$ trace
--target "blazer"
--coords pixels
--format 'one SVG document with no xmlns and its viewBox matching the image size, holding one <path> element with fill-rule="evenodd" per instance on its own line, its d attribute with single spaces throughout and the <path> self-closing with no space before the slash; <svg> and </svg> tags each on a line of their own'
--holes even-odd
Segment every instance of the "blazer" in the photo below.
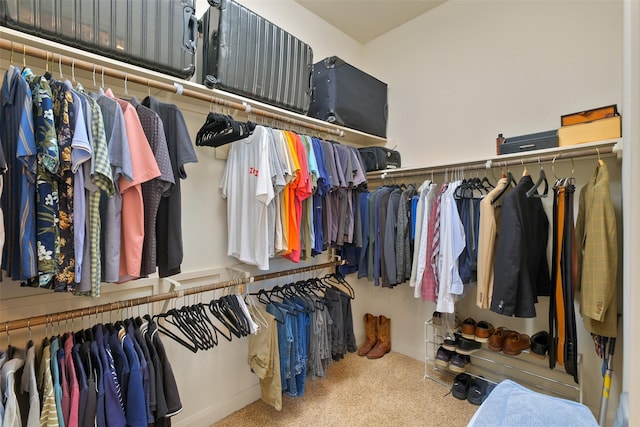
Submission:
<svg viewBox="0 0 640 427">
<path fill-rule="evenodd" d="M 617 285 L 618 249 L 616 219 L 610 192 L 608 168 L 603 161 L 596 169 L 590 180 L 581 190 L 576 228 L 576 236 L 578 247 L 579 278 L 578 285 L 581 290 L 580 296 L 581 300 L 580 308 L 586 328 L 589 332 L 599 335 L 610 337 L 615 337 L 617 333 L 617 300 L 616 295 Z"/>
<path fill-rule="evenodd" d="M 527 197 L 526 193 L 534 184 L 531 176 L 525 175 L 520 180 L 516 187 L 502 198 L 501 219 L 496 245 L 494 285 L 490 311 L 509 316 L 531 318 L 536 316 L 535 304 L 538 296 L 549 296 L 551 287 L 547 257 L 547 246 L 549 222 L 540 199 Z"/>
</svg>

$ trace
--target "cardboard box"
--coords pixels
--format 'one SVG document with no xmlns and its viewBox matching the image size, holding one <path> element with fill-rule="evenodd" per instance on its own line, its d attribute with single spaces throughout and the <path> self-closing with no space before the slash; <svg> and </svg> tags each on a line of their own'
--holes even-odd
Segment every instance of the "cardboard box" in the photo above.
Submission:
<svg viewBox="0 0 640 427">
<path fill-rule="evenodd" d="M 559 146 L 567 146 L 584 143 L 607 140 L 621 137 L 621 116 L 615 116 L 586 123 L 576 124 L 562 127 L 558 130 L 559 142 Z"/>
</svg>

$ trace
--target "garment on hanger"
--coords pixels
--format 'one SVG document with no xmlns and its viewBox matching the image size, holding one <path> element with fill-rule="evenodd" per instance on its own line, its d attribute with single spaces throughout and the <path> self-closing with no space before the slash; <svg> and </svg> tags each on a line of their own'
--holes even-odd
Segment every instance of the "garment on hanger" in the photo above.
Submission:
<svg viewBox="0 0 640 427">
<path fill-rule="evenodd" d="M 496 203 L 492 203 L 497 194 L 507 187 L 508 182 L 506 178 L 501 178 L 490 192 L 484 196 L 480 203 L 480 213 L 478 243 L 477 266 L 477 282 L 476 305 L 480 308 L 486 309 L 490 308 L 493 293 L 495 256 L 495 247 L 501 220 L 501 202 L 496 199 Z"/>
<path fill-rule="evenodd" d="M 496 245 L 494 286 L 490 309 L 496 313 L 519 317 L 536 317 L 535 305 L 538 296 L 548 296 L 550 292 L 550 282 L 546 251 L 549 223 L 539 198 L 527 198 L 526 193 L 533 184 L 532 178 L 528 175 L 521 178 L 517 186 L 502 198 L 501 218 Z"/>
<path fill-rule="evenodd" d="M 157 215 L 156 231 L 157 241 L 157 255 L 158 273 L 160 277 L 166 277 L 180 273 L 183 256 L 182 222 L 181 181 L 188 177 L 184 165 L 198 161 L 183 114 L 176 105 L 159 102 L 156 98 L 149 96 L 143 99 L 142 104 L 154 110 L 160 117 L 163 124 L 174 177 L 175 184 L 170 194 L 164 196 L 161 200 Z"/>
<path fill-rule="evenodd" d="M 617 320 L 618 314 L 616 293 L 617 287 L 617 271 L 618 257 L 617 228 L 610 188 L 608 168 L 605 162 L 600 160 L 592 176 L 580 192 L 578 216 L 576 226 L 576 237 L 578 244 L 578 269 L 579 275 L 578 286 L 581 291 L 581 299 L 580 310 L 587 330 L 594 334 L 606 337 L 617 337 Z"/>
</svg>

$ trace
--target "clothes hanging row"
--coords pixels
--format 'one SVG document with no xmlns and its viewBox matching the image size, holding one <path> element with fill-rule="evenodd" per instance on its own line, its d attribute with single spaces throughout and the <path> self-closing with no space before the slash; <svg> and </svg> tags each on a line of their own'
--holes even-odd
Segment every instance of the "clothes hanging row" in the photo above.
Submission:
<svg viewBox="0 0 640 427">
<path fill-rule="evenodd" d="M 26 285 L 98 297 L 102 282 L 122 282 L 149 275 L 158 269 L 161 277 L 178 274 L 182 262 L 181 203 L 180 180 L 185 177 L 184 164 L 198 162 L 182 114 L 175 106 L 161 103 L 149 96 L 142 101 L 117 99 L 110 90 L 87 93 L 81 85 L 55 80 L 50 74 L 35 76 L 28 67 L 21 71 L 11 65 L 3 80 L 0 116 L 8 125 L 2 128 L 3 153 L 8 167 L 2 199 L 6 240 L 2 266 L 13 279 Z"/>
<path fill-rule="evenodd" d="M 228 230 L 227 253 L 245 263 L 255 265 L 262 270 L 268 270 L 270 257 L 282 256 L 294 262 L 306 260 L 331 248 L 340 247 L 347 243 L 361 244 L 362 233 L 359 213 L 359 198 L 356 194 L 365 188 L 367 183 L 359 152 L 353 147 L 308 136 L 258 125 L 248 137 L 232 143 L 220 185 L 222 197 L 227 200 L 227 216 Z"/>
<path fill-rule="evenodd" d="M 25 348 L 17 348 L 10 344 L 6 352 L 0 354 L 4 411 L 0 411 L 0 422 L 10 427 L 45 425 L 74 426 L 130 427 L 170 426 L 170 418 L 182 410 L 180 395 L 170 362 L 159 334 L 156 322 L 148 315 L 141 317 L 120 320 L 106 325 L 99 323 L 90 328 L 79 330 L 65 330 L 63 334 L 44 338 L 38 347 L 30 338 Z"/>
<path fill-rule="evenodd" d="M 118 301 L 95 306 L 52 313 L 44 315 L 6 321 L 0 326 L 0 332 L 4 331 L 8 337 L 9 331 L 21 329 L 30 329 L 35 326 L 50 324 L 62 320 L 67 321 L 94 315 L 103 314 L 107 312 L 131 308 L 137 306 L 159 302 L 226 288 L 242 286 L 246 284 L 289 276 L 322 269 L 337 267 L 344 264 L 345 260 L 336 260 L 327 262 L 252 276 L 248 276 L 216 283 L 188 288 L 170 292 Z"/>
<path fill-rule="evenodd" d="M 250 294 L 248 298 L 256 297 L 263 305 L 253 306 L 257 314 L 264 320 L 267 326 L 249 337 L 249 351 L 248 362 L 252 369 L 260 379 L 262 400 L 276 409 L 281 411 L 283 392 L 292 397 L 303 397 L 307 378 L 312 379 L 326 376 L 327 368 L 332 362 L 341 360 L 347 352 L 357 351 L 353 329 L 353 321 L 350 301 L 355 297 L 353 289 L 341 275 L 333 274 L 324 277 L 295 282 Z"/>
</svg>

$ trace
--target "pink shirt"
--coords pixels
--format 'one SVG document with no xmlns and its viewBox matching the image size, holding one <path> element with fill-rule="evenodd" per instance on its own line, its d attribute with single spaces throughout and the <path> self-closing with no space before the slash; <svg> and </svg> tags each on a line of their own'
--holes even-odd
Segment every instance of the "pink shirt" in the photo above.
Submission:
<svg viewBox="0 0 640 427">
<path fill-rule="evenodd" d="M 123 111 L 133 171 L 133 180 L 129 181 L 121 176 L 118 182 L 122 197 L 120 266 L 119 273 L 119 282 L 123 282 L 140 277 L 144 236 L 144 207 L 141 184 L 161 175 L 159 168 L 139 120 L 135 107 L 128 102 L 115 98 L 111 90 L 107 90 L 105 94 L 118 102 Z"/>
</svg>

